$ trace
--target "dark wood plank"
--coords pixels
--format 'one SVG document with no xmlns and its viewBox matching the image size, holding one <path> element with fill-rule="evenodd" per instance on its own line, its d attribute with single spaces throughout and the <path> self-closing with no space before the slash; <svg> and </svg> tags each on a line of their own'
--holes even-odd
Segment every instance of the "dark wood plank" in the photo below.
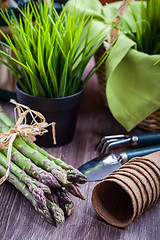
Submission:
<svg viewBox="0 0 160 240">
<path fill-rule="evenodd" d="M 101 220 L 94 211 L 91 200 L 92 189 L 96 183 L 87 183 L 81 187 L 82 191 L 86 197 L 85 201 L 80 200 L 73 197 L 75 209 L 72 215 L 66 221 L 64 226 L 56 228 L 46 222 L 36 213 L 34 209 L 21 193 L 16 190 L 11 184 L 6 182 L 0 186 L 0 240 L 54 240 L 118 240 L 116 239 L 125 240 L 136 240 L 140 239 L 147 240 L 158 240 L 160 233 L 159 220 L 160 204 L 158 203 L 150 210 L 142 215 L 139 219 L 135 220 L 131 225 L 124 229 L 120 229 L 109 225 Z M 75 135 L 73 142 L 63 147 L 49 148 L 48 151 L 55 156 L 59 156 L 68 163 L 78 168 L 80 165 L 97 156 L 97 153 L 94 148 L 99 138 L 106 134 L 112 134 L 125 132 L 124 128 L 114 119 L 108 109 L 105 108 L 99 90 L 95 74 L 86 87 L 83 101 L 80 110 Z M 8 115 L 13 119 L 13 106 L 7 102 L 0 101 L 1 104 Z M 136 127 L 133 131 L 134 132 L 142 131 L 137 128 Z"/>
</svg>

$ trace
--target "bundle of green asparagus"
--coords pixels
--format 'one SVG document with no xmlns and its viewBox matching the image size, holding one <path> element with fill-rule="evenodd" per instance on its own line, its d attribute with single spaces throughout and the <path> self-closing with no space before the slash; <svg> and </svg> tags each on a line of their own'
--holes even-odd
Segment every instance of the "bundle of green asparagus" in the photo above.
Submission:
<svg viewBox="0 0 160 240">
<path fill-rule="evenodd" d="M 66 217 L 72 214 L 73 208 L 73 203 L 71 199 L 70 195 L 73 195 L 79 198 L 84 199 L 84 197 L 79 188 L 78 184 L 82 184 L 86 182 L 86 177 L 80 172 L 72 166 L 67 164 L 62 160 L 51 155 L 49 153 L 42 149 L 33 142 L 29 141 L 27 137 L 17 137 L 13 143 L 11 155 L 10 172 L 7 180 L 15 186 L 31 203 L 34 207 L 37 212 L 41 214 L 47 221 L 55 226 L 58 224 L 63 225 Z M 10 130 L 15 124 L 3 111 L 3 110 L 0 106 L 0 135 Z M 0 177 L 4 176 L 8 167 L 7 156 L 7 149 L 0 149 Z"/>
</svg>

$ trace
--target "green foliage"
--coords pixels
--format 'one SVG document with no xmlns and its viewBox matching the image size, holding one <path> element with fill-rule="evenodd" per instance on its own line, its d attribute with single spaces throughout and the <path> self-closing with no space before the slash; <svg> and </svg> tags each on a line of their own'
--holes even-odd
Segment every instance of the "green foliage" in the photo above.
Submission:
<svg viewBox="0 0 160 240">
<path fill-rule="evenodd" d="M 7 46 L 12 49 L 15 56 L 15 58 L 9 55 L 5 50 L 5 47 L 0 53 L 1 56 L 0 61 L 7 66 L 17 80 L 20 86 L 23 91 L 34 96 L 43 97 L 62 97 L 74 94 L 82 89 L 93 74 L 106 58 L 108 54 L 107 52 L 101 57 L 83 81 L 82 80 L 83 73 L 89 61 L 106 38 L 107 32 L 105 29 L 92 38 L 91 25 L 94 17 L 86 17 L 84 11 L 82 14 L 78 14 L 74 11 L 70 12 L 64 8 L 59 15 L 53 7 L 53 3 L 48 6 L 44 1 L 43 6 L 41 2 L 35 3 L 30 2 L 21 12 L 18 20 L 13 13 L 12 17 L 5 15 L 1 10 L 1 15 L 7 23 L 12 33 L 12 39 L 1 31 L 1 33 L 5 39 L 6 44 L 1 42 L 2 46 Z M 87 29 L 87 34 L 83 34 L 84 29 Z"/>
<path fill-rule="evenodd" d="M 136 30 L 135 34 L 127 22 L 126 22 L 123 17 L 122 19 L 124 23 L 127 27 L 129 29 L 124 33 L 137 43 L 137 48 L 139 51 L 147 53 L 151 55 L 152 54 L 159 54 L 160 52 L 160 1 L 158 0 L 151 0 L 145 1 L 141 0 L 140 7 L 140 20 L 137 16 L 137 12 L 134 11 L 132 6 L 130 3 L 130 9 L 136 25 Z"/>
</svg>

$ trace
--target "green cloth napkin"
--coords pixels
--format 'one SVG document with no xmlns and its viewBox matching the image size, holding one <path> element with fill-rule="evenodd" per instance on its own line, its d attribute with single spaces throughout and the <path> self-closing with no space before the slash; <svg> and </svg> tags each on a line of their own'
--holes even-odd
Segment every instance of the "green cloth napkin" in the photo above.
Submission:
<svg viewBox="0 0 160 240">
<path fill-rule="evenodd" d="M 153 112 L 157 110 L 160 106 L 160 65 L 155 63 L 160 59 L 160 55 L 150 55 L 140 52 L 135 49 L 136 46 L 134 42 L 122 34 L 121 34 L 106 63 L 107 73 L 106 71 L 107 80 L 106 93 L 109 107 L 114 117 L 129 131 Z"/>
<path fill-rule="evenodd" d="M 160 64 L 155 65 L 155 62 L 160 59 L 160 55 L 150 55 L 137 51 L 135 42 L 131 40 L 121 33 L 115 45 L 106 62 L 106 96 L 110 110 L 117 121 L 121 123 L 128 132 L 135 127 L 135 126 L 160 107 L 160 95 L 159 91 L 160 87 Z M 71 10 L 75 9 L 82 11 L 85 9 L 86 16 L 94 14 L 93 33 L 98 33 L 104 26 L 108 27 L 112 21 L 115 13 L 112 9 L 117 9 L 120 3 L 118 2 L 103 7 L 98 0 L 88 0 L 74 1 L 70 0 L 68 3 Z M 126 12 L 124 18 L 131 26 L 135 32 L 135 25 L 129 6 Z M 134 2 L 132 5 L 136 12 L 138 15 L 140 11 L 140 2 Z"/>
</svg>

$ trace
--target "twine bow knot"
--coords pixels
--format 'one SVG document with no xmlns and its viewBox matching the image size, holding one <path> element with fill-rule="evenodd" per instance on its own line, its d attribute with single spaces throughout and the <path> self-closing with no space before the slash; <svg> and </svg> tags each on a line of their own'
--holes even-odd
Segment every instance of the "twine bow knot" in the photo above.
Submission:
<svg viewBox="0 0 160 240">
<path fill-rule="evenodd" d="M 55 134 L 55 123 L 53 122 L 49 124 L 47 123 L 45 118 L 40 112 L 32 110 L 28 107 L 24 105 L 18 103 L 14 100 L 12 99 L 9 101 L 17 106 L 14 109 L 15 120 L 16 124 L 8 131 L 4 133 L 0 133 L 0 148 L 3 149 L 8 149 L 7 153 L 7 157 L 8 167 L 5 175 L 1 178 L 0 179 L 0 184 L 2 184 L 7 178 L 9 174 L 10 170 L 11 155 L 12 147 L 14 141 L 16 137 L 28 137 L 29 140 L 34 141 L 36 140 L 36 136 L 38 135 L 42 135 L 48 131 L 46 128 L 51 125 L 52 127 L 52 131 L 53 139 L 54 143 L 56 143 Z M 30 114 L 32 120 L 31 124 L 27 124 L 27 120 L 26 118 L 27 114 Z M 41 120 L 39 121 L 36 120 L 37 116 Z M 17 111 L 18 113 L 18 120 L 17 117 Z M 27 110 L 22 110 L 25 109 Z"/>
</svg>

